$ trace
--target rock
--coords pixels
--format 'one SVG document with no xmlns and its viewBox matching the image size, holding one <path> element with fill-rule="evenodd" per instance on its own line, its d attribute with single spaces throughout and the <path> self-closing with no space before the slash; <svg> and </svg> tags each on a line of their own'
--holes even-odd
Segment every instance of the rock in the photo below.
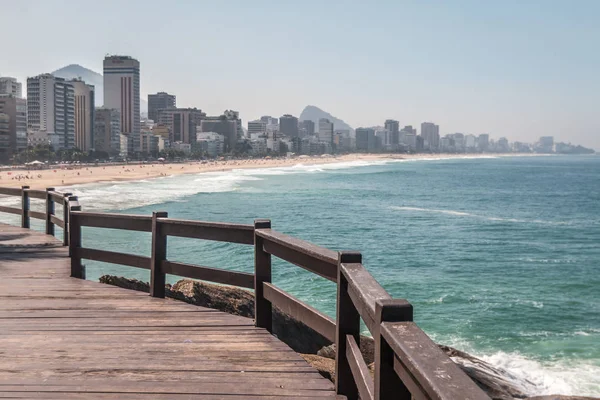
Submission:
<svg viewBox="0 0 600 400">
<path fill-rule="evenodd" d="M 316 355 L 312 354 L 299 354 L 324 377 L 334 382 L 335 376 L 335 361 L 329 358 Z"/>
<path fill-rule="evenodd" d="M 529 394 L 534 393 L 537 389 L 535 384 L 525 379 L 518 377 L 503 369 L 495 367 L 488 363 L 482 360 L 448 346 L 438 345 L 479 387 L 481 387 L 493 400 L 504 400 L 523 399 L 527 398 Z"/>
<path fill-rule="evenodd" d="M 374 362 L 374 350 L 375 352 L 374 342 L 373 338 L 361 335 L 360 338 L 360 349 L 364 359 L 367 364 L 370 364 Z M 317 355 L 328 358 L 335 359 L 336 357 L 336 344 L 330 344 L 318 350 Z"/>
<path fill-rule="evenodd" d="M 336 357 L 336 345 L 334 344 L 330 344 L 330 345 L 322 347 L 322 348 L 318 350 L 317 355 L 321 357 L 323 357 L 331 359 L 335 359 Z"/>
</svg>

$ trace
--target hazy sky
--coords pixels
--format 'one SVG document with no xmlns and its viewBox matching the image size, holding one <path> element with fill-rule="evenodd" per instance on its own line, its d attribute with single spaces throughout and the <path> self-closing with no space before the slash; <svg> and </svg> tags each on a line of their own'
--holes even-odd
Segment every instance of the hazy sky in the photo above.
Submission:
<svg viewBox="0 0 600 400">
<path fill-rule="evenodd" d="M 557 140 L 576 142 L 600 149 L 600 1 L 409 1 L 251 0 L 232 1 L 166 0 L 0 0 L 1 74 L 21 78 L 51 71 L 74 62 L 101 73 L 105 53 L 132 55 L 141 62 L 141 95 L 163 90 L 177 95 L 179 106 L 195 106 L 213 115 L 228 109 L 238 109 L 244 122 L 265 115 L 299 114 L 306 104 L 315 105 L 355 126 L 381 125 L 386 118 L 398 119 L 402 125 L 433 121 L 440 125 L 441 133 L 490 133 L 494 138 L 505 136 L 512 140 L 533 140 L 542 135 L 554 135 Z"/>
</svg>

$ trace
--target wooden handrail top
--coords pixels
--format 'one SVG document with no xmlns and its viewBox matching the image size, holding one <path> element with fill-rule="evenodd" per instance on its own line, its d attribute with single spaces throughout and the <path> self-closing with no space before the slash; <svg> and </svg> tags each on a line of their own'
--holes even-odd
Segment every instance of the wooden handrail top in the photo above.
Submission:
<svg viewBox="0 0 600 400">
<path fill-rule="evenodd" d="M 151 232 L 152 228 L 151 227 L 152 218 L 148 216 L 126 214 L 104 213 L 95 213 L 76 211 L 71 211 L 71 218 L 78 218 L 78 223 L 82 226 L 104 228 L 130 230 L 146 232 Z M 73 202 L 69 200 L 69 206 L 73 208 Z"/>
<path fill-rule="evenodd" d="M 286 247 L 297 251 L 316 259 L 320 260 L 337 267 L 338 257 L 337 252 L 291 236 L 269 229 L 256 230 L 256 234 L 266 240 Z"/>
<path fill-rule="evenodd" d="M 45 200 L 46 198 L 47 193 L 45 190 L 29 189 L 25 189 L 25 192 L 27 192 L 30 198 L 40 199 Z"/>
<path fill-rule="evenodd" d="M 59 204 L 64 204 L 64 194 L 59 192 L 53 191 L 52 191 L 47 192 L 49 193 L 53 200 L 55 202 Z"/>
<path fill-rule="evenodd" d="M 373 332 L 376 324 L 376 313 L 377 315 L 376 305 L 378 300 L 385 300 L 393 298 L 389 294 L 375 279 L 361 263 L 349 263 L 347 264 L 340 264 L 341 272 L 348 282 L 349 294 L 357 310 L 365 322 L 370 331 Z"/>
<path fill-rule="evenodd" d="M 199 221 L 165 218 L 157 218 L 157 221 L 160 225 L 162 234 L 168 236 L 174 236 L 226 242 L 253 245 L 254 243 L 254 225 Z"/>
<path fill-rule="evenodd" d="M 436 400 L 452 400 L 457 399 L 480 400 L 487 400 L 491 399 L 426 335 L 414 322 L 384 322 L 381 326 L 381 333 L 395 354 L 394 368 L 398 374 L 416 398 L 426 398 Z"/>
<path fill-rule="evenodd" d="M 174 224 L 179 225 L 193 226 L 214 228 L 225 229 L 235 229 L 244 230 L 252 232 L 254 231 L 253 225 L 247 224 L 225 223 L 219 222 L 190 220 L 169 218 L 158 218 L 158 221 L 166 225 Z"/>
</svg>

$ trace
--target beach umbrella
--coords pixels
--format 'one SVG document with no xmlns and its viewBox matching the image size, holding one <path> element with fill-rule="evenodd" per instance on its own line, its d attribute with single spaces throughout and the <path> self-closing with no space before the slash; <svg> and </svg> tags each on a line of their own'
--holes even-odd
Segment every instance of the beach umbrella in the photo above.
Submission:
<svg viewBox="0 0 600 400">
<path fill-rule="evenodd" d="M 162 162 L 166 161 L 164 160 L 166 159 L 161 157 L 157 159 L 158 161 Z"/>
</svg>

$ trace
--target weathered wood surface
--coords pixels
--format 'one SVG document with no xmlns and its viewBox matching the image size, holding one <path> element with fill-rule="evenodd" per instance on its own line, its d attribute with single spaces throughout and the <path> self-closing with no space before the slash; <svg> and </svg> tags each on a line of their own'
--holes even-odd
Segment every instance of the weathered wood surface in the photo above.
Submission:
<svg viewBox="0 0 600 400">
<path fill-rule="evenodd" d="M 277 399 L 291 397 L 295 399 L 336 398 L 333 385 L 319 374 L 298 355 L 264 329 L 254 327 L 252 320 L 167 299 L 154 298 L 142 293 L 69 277 L 70 263 L 67 250 L 58 240 L 41 233 L 0 224 L 0 398 L 39 399 L 241 399 Z"/>
</svg>

